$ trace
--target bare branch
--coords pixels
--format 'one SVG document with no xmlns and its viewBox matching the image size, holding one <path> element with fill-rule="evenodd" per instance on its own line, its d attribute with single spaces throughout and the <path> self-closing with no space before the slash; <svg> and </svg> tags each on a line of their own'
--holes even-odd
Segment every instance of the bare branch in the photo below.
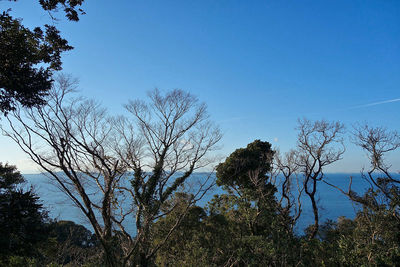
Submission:
<svg viewBox="0 0 400 267">
<path fill-rule="evenodd" d="M 324 120 L 312 122 L 306 119 L 298 120 L 298 126 L 297 128 L 299 132 L 298 136 L 297 163 L 298 167 L 304 178 L 304 192 L 308 195 L 312 205 L 314 216 L 314 226 L 310 236 L 310 238 L 314 238 L 318 232 L 319 224 L 319 216 L 316 198 L 317 186 L 318 181 L 324 180 L 324 175 L 323 171 L 325 167 L 341 159 L 342 156 L 345 151 L 342 135 L 344 131 L 344 125 L 338 122 L 332 122 L 330 123 Z"/>
</svg>

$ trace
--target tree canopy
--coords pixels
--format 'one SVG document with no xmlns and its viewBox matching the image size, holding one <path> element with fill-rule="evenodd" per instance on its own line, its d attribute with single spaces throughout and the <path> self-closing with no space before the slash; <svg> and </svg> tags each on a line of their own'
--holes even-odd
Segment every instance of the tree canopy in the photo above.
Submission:
<svg viewBox="0 0 400 267">
<path fill-rule="evenodd" d="M 12 111 L 7 117 L 8 127 L 2 126 L 4 133 L 14 140 L 63 190 L 89 220 L 103 249 L 106 263 L 111 266 L 119 265 L 128 265 L 134 262 L 143 265 L 150 262 L 165 241 L 154 247 L 150 246 L 153 223 L 175 207 L 165 210 L 167 203 L 174 193 L 185 188 L 188 182 L 200 183 L 193 191 L 193 196 L 188 205 L 193 205 L 209 189 L 209 176 L 197 180 L 193 173 L 199 169 L 210 165 L 214 159 L 208 155 L 215 147 L 221 137 L 218 127 L 210 121 L 205 104 L 198 101 L 196 97 L 182 90 L 176 89 L 164 94 L 157 89 L 149 93 L 149 101 L 131 101 L 126 106 L 132 117 L 110 117 L 102 107 L 89 100 L 72 98 L 69 94 L 75 85 L 68 77 L 60 76 L 48 97 L 48 105 Z M 135 222 L 136 236 L 127 231 L 127 223 Z M 181 219 L 177 219 L 176 225 L 180 223 Z"/>
<path fill-rule="evenodd" d="M 54 26 L 46 25 L 44 31 L 38 27 L 32 31 L 22 25 L 21 20 L 13 19 L 8 13 L 4 12 L 0 15 L 0 59 L 1 63 L 0 68 L 0 110 L 5 113 L 14 109 L 17 103 L 27 107 L 46 103 L 44 98 L 51 87 L 53 81 L 52 77 L 53 71 L 61 70 L 61 53 L 72 49 L 68 42 L 59 35 L 59 31 Z"/>
<path fill-rule="evenodd" d="M 52 77 L 54 72 L 62 69 L 61 54 L 72 49 L 67 40 L 61 37 L 59 30 L 53 25 L 46 24 L 42 27 L 37 27 L 30 29 L 24 26 L 21 18 L 15 18 L 10 15 L 11 9 L 4 11 L 0 14 L 0 112 L 7 114 L 9 111 L 14 110 L 17 104 L 27 107 L 44 104 L 46 95 L 52 86 L 53 81 Z M 85 14 L 80 7 L 84 0 L 40 0 L 39 2 L 43 9 L 47 11 L 54 11 L 61 7 L 63 8 L 67 18 L 72 21 L 79 21 L 79 14 Z"/>
<path fill-rule="evenodd" d="M 265 186 L 267 183 L 267 173 L 271 170 L 271 166 L 274 153 L 271 148 L 271 143 L 265 142 L 256 139 L 253 143 L 248 144 L 246 148 L 241 148 L 236 150 L 226 159 L 224 163 L 219 164 L 216 169 L 217 184 L 239 188 L 241 190 L 249 189 L 253 190 L 261 186 Z"/>
<path fill-rule="evenodd" d="M 47 216 L 38 200 L 39 198 L 30 190 L 24 190 L 16 186 L 24 182 L 22 175 L 16 170 L 15 166 L 4 165 L 0 162 L 0 252 L 0 263 L 10 255 L 23 255 L 34 256 L 37 251 L 34 246 L 46 238 L 45 234 L 47 229 L 44 223 L 47 218 Z"/>
</svg>

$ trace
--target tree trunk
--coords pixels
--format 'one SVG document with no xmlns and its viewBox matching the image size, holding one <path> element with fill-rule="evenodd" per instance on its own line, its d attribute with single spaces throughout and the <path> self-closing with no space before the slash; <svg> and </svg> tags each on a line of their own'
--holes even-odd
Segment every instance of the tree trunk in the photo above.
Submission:
<svg viewBox="0 0 400 267">
<path fill-rule="evenodd" d="M 312 231 L 310 235 L 310 239 L 316 238 L 315 237 L 318 232 L 319 228 L 319 220 L 318 207 L 317 207 L 314 195 L 311 198 L 312 205 L 314 216 L 314 225 Z"/>
<path fill-rule="evenodd" d="M 310 198 L 312 205 L 314 217 L 314 224 L 309 238 L 310 240 L 314 238 L 318 232 L 319 226 L 319 216 L 317 204 L 315 198 L 316 189 L 317 185 L 317 180 L 314 178 L 312 178 L 311 177 L 313 185 L 312 183 L 313 188 L 311 192 L 309 192 L 307 184 L 306 185 L 305 189 L 306 193 Z"/>
</svg>

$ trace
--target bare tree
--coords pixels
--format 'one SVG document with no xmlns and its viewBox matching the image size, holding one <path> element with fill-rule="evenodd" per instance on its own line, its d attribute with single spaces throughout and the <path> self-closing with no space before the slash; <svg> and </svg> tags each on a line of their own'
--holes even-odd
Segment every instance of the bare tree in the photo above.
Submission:
<svg viewBox="0 0 400 267">
<path fill-rule="evenodd" d="M 131 253 L 138 253 L 137 257 L 140 259 L 140 264 L 145 265 L 161 246 L 151 247 L 149 243 L 151 223 L 160 216 L 160 211 L 162 206 L 178 188 L 182 186 L 195 170 L 207 166 L 214 161 L 205 155 L 212 150 L 221 137 L 220 130 L 209 121 L 204 104 L 199 104 L 197 98 L 188 93 L 178 90 L 174 90 L 163 96 L 158 90 L 154 90 L 149 95 L 151 102 L 147 103 L 142 101 L 132 101 L 125 107 L 133 115 L 136 125 L 140 128 L 139 139 L 131 134 L 132 125 L 123 120 L 120 121 L 119 127 L 123 140 L 118 149 L 119 155 L 133 172 L 132 189 L 126 189 L 133 197 L 137 209 L 136 218 L 137 237 L 139 241 L 137 251 L 132 249 Z"/>
<path fill-rule="evenodd" d="M 372 127 L 367 124 L 362 125 L 356 125 L 352 134 L 352 142 L 362 148 L 366 153 L 370 161 L 370 168 L 365 172 L 363 167 L 361 175 L 370 185 L 370 190 L 378 189 L 385 197 L 385 201 L 399 201 L 394 198 L 392 189 L 397 188 L 400 183 L 400 180 L 392 174 L 390 170 L 391 166 L 387 164 L 384 157 L 388 153 L 394 151 L 400 147 L 400 134 L 396 131 L 389 131 L 385 128 L 381 127 Z M 353 178 L 351 176 L 349 185 L 346 191 L 332 184 L 325 181 L 325 183 L 337 189 L 350 198 L 351 200 L 370 207 L 372 206 L 376 208 L 380 206 L 379 202 L 376 198 L 367 200 L 361 197 L 355 192 L 352 189 L 352 184 Z"/>
<path fill-rule="evenodd" d="M 389 170 L 391 166 L 386 164 L 384 160 L 384 155 L 389 152 L 393 151 L 400 147 L 400 136 L 398 132 L 394 131 L 389 131 L 385 128 L 381 127 L 371 127 L 366 124 L 361 126 L 355 126 L 353 134 L 353 142 L 357 145 L 361 147 L 366 152 L 369 159 L 371 163 L 371 168 L 369 172 L 379 171 L 390 177 Z"/>
<path fill-rule="evenodd" d="M 66 76 L 57 79 L 57 84 L 49 94 L 48 105 L 23 110 L 18 109 L 7 117 L 8 127 L 3 126 L 3 132 L 17 143 L 24 152 L 48 174 L 80 209 L 89 221 L 104 250 L 105 261 L 108 266 L 140 264 L 145 266 L 163 243 L 155 247 L 150 246 L 151 224 L 162 215 L 161 208 L 165 202 L 191 178 L 194 171 L 213 162 L 207 155 L 221 138 L 218 128 L 212 125 L 208 118 L 205 105 L 199 104 L 197 99 L 191 95 L 180 90 L 173 90 L 164 96 L 157 90 L 150 93 L 150 104 L 139 101 L 131 102 L 126 107 L 133 115 L 134 121 L 124 118 L 110 118 L 104 109 L 93 101 L 82 99 L 70 99 L 69 94 L 76 85 Z M 189 205 L 194 204 L 208 189 L 209 177 L 196 188 Z M 132 236 L 127 229 L 130 219 L 136 221 L 136 235 Z M 185 214 L 182 214 L 171 232 L 177 227 Z"/>
<path fill-rule="evenodd" d="M 64 76 L 57 79 L 57 85 L 49 92 L 48 105 L 24 110 L 17 109 L 7 117 L 9 125 L 8 129 L 3 128 L 3 132 L 17 143 L 24 152 L 49 175 L 56 181 L 58 185 L 84 214 L 91 224 L 104 249 L 105 259 L 108 265 L 112 266 L 116 261 L 112 252 L 112 204 L 115 188 L 125 171 L 124 167 L 107 146 L 109 145 L 109 137 L 115 132 L 106 117 L 105 111 L 92 101 L 88 101 L 81 99 L 67 100 L 66 96 L 77 86 L 75 82 Z M 96 197 L 100 192 L 102 197 Z"/>
<path fill-rule="evenodd" d="M 304 178 L 304 191 L 308 196 L 311 202 L 314 215 L 314 224 L 310 234 L 310 239 L 315 237 L 319 228 L 319 212 L 316 199 L 317 187 L 318 182 L 323 180 L 325 176 L 323 171 L 325 167 L 341 159 L 341 157 L 345 150 L 343 143 L 342 135 L 344 130 L 343 124 L 336 122 L 328 122 L 323 120 L 312 122 L 306 119 L 298 121 L 298 143 L 297 148 L 298 158 L 297 162 L 299 170 Z"/>
<path fill-rule="evenodd" d="M 300 181 L 299 176 L 299 169 L 298 154 L 296 150 L 291 150 L 283 155 L 277 150 L 274 156 L 274 167 L 275 171 L 274 176 L 279 178 L 280 183 L 277 185 L 278 189 L 281 195 L 279 201 L 279 206 L 283 207 L 282 213 L 284 214 L 291 215 L 291 220 L 289 224 L 292 231 L 297 221 L 300 217 L 302 212 L 302 208 L 301 197 L 304 190 L 304 184 Z"/>
<path fill-rule="evenodd" d="M 397 193 L 400 182 L 400 179 L 392 174 L 390 170 L 391 166 L 385 162 L 385 155 L 390 152 L 394 151 L 400 147 L 400 134 L 396 131 L 390 131 L 382 127 L 372 127 L 366 124 L 355 126 L 354 128 L 352 141 L 366 152 L 368 157 L 370 160 L 370 168 L 366 173 L 362 172 L 362 177 L 370 183 L 372 189 L 378 189 L 385 197 L 385 202 L 390 201 L 392 203 L 386 206 L 391 206 L 392 214 L 400 221 L 399 211 L 400 199 Z M 353 193 L 350 186 L 347 195 L 351 197 L 352 200 L 369 205 L 372 203 L 367 203 Z M 375 198 L 376 207 L 380 206 L 377 200 Z"/>
</svg>

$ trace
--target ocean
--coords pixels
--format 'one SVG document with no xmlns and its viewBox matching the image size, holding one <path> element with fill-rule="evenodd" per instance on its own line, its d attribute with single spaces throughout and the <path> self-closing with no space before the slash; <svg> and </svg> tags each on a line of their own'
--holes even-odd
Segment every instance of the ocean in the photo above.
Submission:
<svg viewBox="0 0 400 267">
<path fill-rule="evenodd" d="M 71 200 L 47 177 L 43 174 L 26 174 L 24 176 L 27 181 L 27 185 L 32 185 L 36 193 L 39 197 L 45 209 L 49 210 L 49 216 L 58 220 L 69 220 L 83 225 L 92 231 L 91 226 L 78 208 L 73 205 Z M 320 222 L 330 219 L 335 221 L 338 217 L 343 216 L 353 219 L 357 211 L 360 207 L 352 202 L 338 190 L 322 182 L 319 181 L 317 197 L 320 210 Z M 369 184 L 361 177 L 360 173 L 355 173 L 351 174 L 345 173 L 330 173 L 326 175 L 326 181 L 339 187 L 346 191 L 349 185 L 350 177 L 353 177 L 352 190 L 360 194 L 364 193 L 368 188 Z M 302 199 L 303 211 L 302 215 L 297 224 L 296 231 L 298 234 L 302 234 L 304 229 L 309 225 L 313 223 L 313 215 L 310 201 L 304 193 Z M 207 194 L 204 197 L 197 205 L 204 206 L 215 195 L 223 192 L 221 188 L 216 187 Z M 201 173 L 195 173 L 197 179 L 206 174 Z M 132 223 L 130 227 L 130 232 L 134 232 L 134 227 Z"/>
</svg>

